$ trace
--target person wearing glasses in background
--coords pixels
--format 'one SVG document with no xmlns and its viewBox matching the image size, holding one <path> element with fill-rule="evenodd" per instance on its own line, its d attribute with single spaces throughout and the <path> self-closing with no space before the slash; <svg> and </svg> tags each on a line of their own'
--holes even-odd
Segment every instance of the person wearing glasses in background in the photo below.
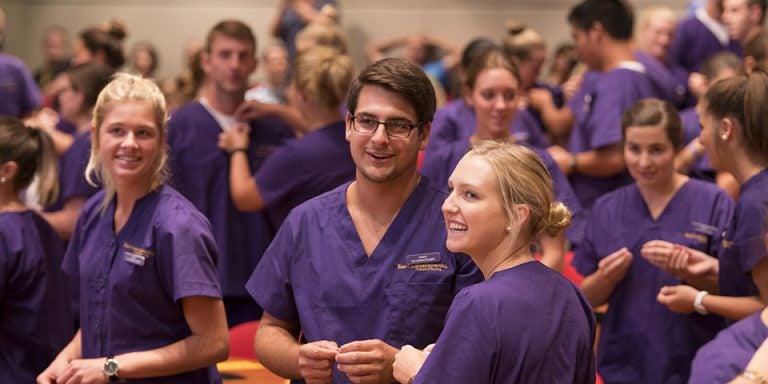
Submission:
<svg viewBox="0 0 768 384">
<path fill-rule="evenodd" d="M 300 205 L 289 214 L 245 287 L 265 311 L 255 341 L 255 350 L 263 365 L 281 376 L 310 383 L 393 382 L 392 363 L 400 347 L 408 343 L 422 349 L 436 341 L 453 298 L 461 289 L 483 279 L 468 255 L 449 252 L 445 247 L 446 231 L 440 207 L 447 194 L 416 172 L 417 155 L 427 145 L 436 99 L 430 80 L 416 62 L 390 57 L 367 67 L 352 83 L 348 96 L 345 134 L 356 168 L 355 179 Z M 297 342 L 301 330 L 304 339 Z"/>
</svg>

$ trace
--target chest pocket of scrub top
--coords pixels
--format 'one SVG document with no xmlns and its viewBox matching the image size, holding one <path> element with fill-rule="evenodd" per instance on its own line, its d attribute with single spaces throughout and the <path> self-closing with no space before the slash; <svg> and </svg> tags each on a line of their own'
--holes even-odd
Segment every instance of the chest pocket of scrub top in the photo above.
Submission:
<svg viewBox="0 0 768 384">
<path fill-rule="evenodd" d="M 396 271 L 399 276 L 387 289 L 386 293 L 388 309 L 388 337 L 397 347 L 407 344 L 411 344 L 418 348 L 422 348 L 431 343 L 435 342 L 443 326 L 447 312 L 452 300 L 452 289 L 451 278 L 453 274 L 451 266 L 443 270 L 423 270 L 408 268 Z"/>
<path fill-rule="evenodd" d="M 684 240 L 680 243 L 690 248 L 698 250 L 716 257 L 719 249 L 720 236 L 721 230 L 716 227 L 694 221 L 689 228 L 681 234 Z"/>
</svg>

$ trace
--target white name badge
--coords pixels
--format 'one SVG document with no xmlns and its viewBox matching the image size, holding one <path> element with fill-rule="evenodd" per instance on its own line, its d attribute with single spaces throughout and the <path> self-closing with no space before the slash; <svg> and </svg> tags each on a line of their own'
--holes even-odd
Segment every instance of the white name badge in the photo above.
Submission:
<svg viewBox="0 0 768 384">
<path fill-rule="evenodd" d="M 144 265 L 146 260 L 146 256 L 139 255 L 129 252 L 125 252 L 123 256 L 124 260 L 129 263 L 135 265 L 139 266 L 143 266 Z"/>
<path fill-rule="evenodd" d="M 407 265 L 415 265 L 433 263 L 438 263 L 441 259 L 441 254 L 438 252 L 432 252 L 434 253 L 419 254 L 409 255 L 405 256 Z"/>
</svg>

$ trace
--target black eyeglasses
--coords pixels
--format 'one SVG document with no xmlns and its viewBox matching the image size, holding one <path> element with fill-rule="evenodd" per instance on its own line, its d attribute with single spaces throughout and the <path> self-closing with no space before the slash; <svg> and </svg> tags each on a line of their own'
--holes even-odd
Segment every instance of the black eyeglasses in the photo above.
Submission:
<svg viewBox="0 0 768 384">
<path fill-rule="evenodd" d="M 352 125 L 354 130 L 360 133 L 373 135 L 380 125 L 383 125 L 388 136 L 399 138 L 405 138 L 409 137 L 411 131 L 416 128 L 419 128 L 423 125 L 419 123 L 411 123 L 403 121 L 387 121 L 385 122 L 379 121 L 369 116 L 364 116 L 352 115 L 351 118 L 353 123 Z"/>
</svg>

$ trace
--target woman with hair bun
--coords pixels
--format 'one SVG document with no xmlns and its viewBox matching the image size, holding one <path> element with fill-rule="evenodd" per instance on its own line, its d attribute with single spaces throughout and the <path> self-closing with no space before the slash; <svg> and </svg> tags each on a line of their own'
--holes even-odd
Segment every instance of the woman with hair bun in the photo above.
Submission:
<svg viewBox="0 0 768 384">
<path fill-rule="evenodd" d="M 125 57 L 122 45 L 123 41 L 127 35 L 127 30 L 123 21 L 119 19 L 114 19 L 109 22 L 99 26 L 88 28 L 80 32 L 74 46 L 74 53 L 72 59 L 72 65 L 75 66 L 94 62 L 112 67 L 117 70 L 125 64 Z"/>
<path fill-rule="evenodd" d="M 570 212 L 562 203 L 554 201 L 551 180 L 546 167 L 534 152 L 520 145 L 490 141 L 484 141 L 475 146 L 462 158 L 449 180 L 451 192 L 442 207 L 448 234 L 446 245 L 450 251 L 467 253 L 485 276 L 485 281 L 463 289 L 455 298 L 449 310 L 444 328 L 436 343 L 422 351 L 406 345 L 397 355 L 393 366 L 395 378 L 401 383 L 507 383 L 511 382 L 570 383 L 593 383 L 595 379 L 593 351 L 595 320 L 588 302 L 579 289 L 558 273 L 535 261 L 530 250 L 530 243 L 543 232 L 554 236 L 570 225 Z"/>
<path fill-rule="evenodd" d="M 518 103 L 521 97 L 521 77 L 517 67 L 500 49 L 490 49 L 473 60 L 466 71 L 465 88 L 465 99 L 472 111 L 472 121 L 467 120 L 463 126 L 468 135 L 464 138 L 459 138 L 449 143 L 444 143 L 438 148 L 428 145 L 421 173 L 437 186 L 443 188 L 447 187 L 450 174 L 471 145 L 476 144 L 483 140 L 505 140 L 528 146 L 540 157 L 549 170 L 557 199 L 567 205 L 575 217 L 574 224 L 567 232 L 556 236 L 543 235 L 538 242 L 542 253 L 541 261 L 552 268 L 559 271 L 563 269 L 566 237 L 573 243 L 578 243 L 583 231 L 583 223 L 580 205 L 566 178 L 548 153 L 525 139 L 524 132 L 510 132 L 509 128 L 518 113 Z"/>
</svg>

